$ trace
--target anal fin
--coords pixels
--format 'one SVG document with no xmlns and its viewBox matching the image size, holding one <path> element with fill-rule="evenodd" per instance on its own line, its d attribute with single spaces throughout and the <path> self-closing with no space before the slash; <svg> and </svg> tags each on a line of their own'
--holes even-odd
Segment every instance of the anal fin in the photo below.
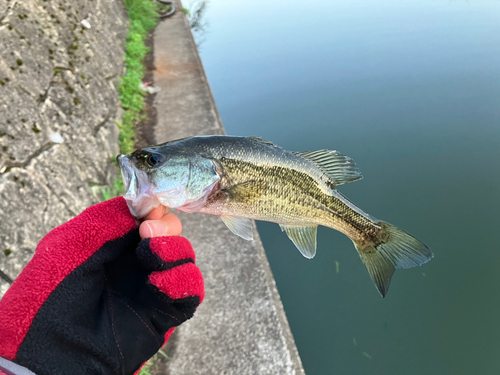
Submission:
<svg viewBox="0 0 500 375">
<path fill-rule="evenodd" d="M 317 226 L 296 226 L 280 225 L 281 229 L 286 232 L 286 233 L 290 239 L 295 245 L 304 257 L 310 259 L 314 257 L 316 253 L 317 241 Z"/>
<path fill-rule="evenodd" d="M 231 231 L 232 232 L 242 238 L 249 241 L 253 240 L 253 229 L 252 224 L 250 219 L 242 217 L 225 216 L 221 216 L 222 220 Z"/>
</svg>

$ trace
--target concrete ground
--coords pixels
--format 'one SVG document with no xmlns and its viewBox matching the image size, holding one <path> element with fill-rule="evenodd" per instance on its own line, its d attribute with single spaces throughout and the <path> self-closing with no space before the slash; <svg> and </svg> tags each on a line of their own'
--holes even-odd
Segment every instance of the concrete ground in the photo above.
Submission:
<svg viewBox="0 0 500 375">
<path fill-rule="evenodd" d="M 118 91 L 119 77 L 123 72 L 124 42 L 129 24 L 122 0 L 64 2 L 64 7 L 59 1 L 31 0 L 0 0 L 0 272 L 0 299 L 10 285 L 5 279 L 15 279 L 33 255 L 38 242 L 50 230 L 77 215 L 87 207 L 99 201 L 98 194 L 102 187 L 109 186 L 116 173 L 116 168 L 109 160 L 118 153 L 118 129 L 114 122 L 121 119 Z M 85 28 L 80 22 L 85 19 L 92 28 Z"/>
<path fill-rule="evenodd" d="M 206 288 L 206 297 L 193 319 L 178 328 L 172 342 L 166 349 L 171 358 L 159 373 L 195 375 L 200 374 L 305 374 L 288 323 L 261 241 L 254 227 L 254 241 L 248 242 L 232 234 L 217 216 L 179 213 L 184 227 L 183 235 L 190 240 L 197 254 L 197 263 L 204 275 Z M 161 22 L 155 31 L 154 42 L 156 70 L 154 74 L 155 84 L 163 89 L 156 95 L 154 103 L 158 116 L 154 134 L 155 142 L 159 143 L 174 139 L 196 135 L 225 134 L 187 19 L 181 11 L 181 4 L 177 2 L 177 12 L 173 17 Z"/>
</svg>

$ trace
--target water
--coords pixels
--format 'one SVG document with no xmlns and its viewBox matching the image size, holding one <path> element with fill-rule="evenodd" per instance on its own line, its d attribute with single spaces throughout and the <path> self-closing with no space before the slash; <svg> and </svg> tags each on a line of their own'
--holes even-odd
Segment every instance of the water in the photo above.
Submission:
<svg viewBox="0 0 500 375">
<path fill-rule="evenodd" d="M 408 231 L 426 243 L 435 252 L 435 259 L 423 267 L 396 271 L 388 296 L 383 300 L 378 294 L 349 239 L 332 229 L 319 228 L 317 256 L 311 261 L 302 257 L 276 224 L 259 223 L 259 229 L 298 348 L 307 374 L 500 374 L 500 234 L 498 217 L 500 210 L 500 1 L 337 1 L 333 0 L 293 1 L 244 1 L 211 0 L 204 15 L 205 31 L 197 33 L 202 58 L 227 134 L 260 136 L 290 150 L 336 149 L 355 159 L 365 179 L 338 188 L 364 211 Z"/>
</svg>

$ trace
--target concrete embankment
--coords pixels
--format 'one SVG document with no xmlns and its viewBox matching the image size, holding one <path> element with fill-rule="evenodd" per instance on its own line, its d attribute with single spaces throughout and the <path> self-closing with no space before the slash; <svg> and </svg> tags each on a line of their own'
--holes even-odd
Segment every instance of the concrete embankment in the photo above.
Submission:
<svg viewBox="0 0 500 375">
<path fill-rule="evenodd" d="M 121 0 L 94 1 L 90 0 L 69 1 L 19 0 L 4 1 L 0 2 L 0 129 L 0 269 L 13 280 L 31 258 L 38 242 L 49 231 L 98 201 L 92 190 L 109 183 L 117 169 L 108 161 L 118 153 L 118 130 L 114 122 L 121 117 L 118 102 L 117 84 L 123 71 L 124 42 L 127 31 L 127 16 Z M 0 297 L 10 285 L 0 278 Z"/>
<path fill-rule="evenodd" d="M 117 90 L 118 77 L 123 73 L 123 43 L 126 33 L 126 15 L 121 1 L 77 1 L 12 0 L 0 3 L 0 122 L 0 269 L 14 279 L 32 256 L 37 243 L 52 228 L 66 221 L 97 201 L 91 188 L 108 185 L 116 170 L 107 161 L 118 153 L 118 134 L 114 121 L 120 117 Z M 157 374 L 304 374 L 303 368 L 258 234 L 254 228 L 255 241 L 247 242 L 232 234 L 216 216 L 180 213 L 185 235 L 191 242 L 197 254 L 197 263 L 205 276 L 206 298 L 193 319 L 179 327 L 166 348 L 171 360 L 159 362 L 154 368 Z M 180 10 L 172 17 L 162 22 L 155 31 L 155 84 L 163 89 L 154 97 L 158 120 L 153 132 L 155 142 L 202 134 L 224 134 L 223 128 L 187 20 Z M 9 285 L 0 279 L 1 296 Z M 86 19 L 91 27 L 81 24 Z"/>
<path fill-rule="evenodd" d="M 168 349 L 172 359 L 167 363 L 167 372 L 158 372 L 178 375 L 211 374 L 304 374 L 303 369 L 262 244 L 254 227 L 255 241 L 249 242 L 237 237 L 228 230 L 217 216 L 179 213 L 184 227 L 183 235 L 190 240 L 197 254 L 197 263 L 204 274 L 206 286 L 206 298 L 193 318 L 179 328 L 172 344 Z M 224 134 L 224 130 L 194 41 L 187 20 L 180 11 L 175 16 L 161 23 L 155 31 L 154 41 L 156 70 L 154 74 L 155 84 L 162 88 L 155 98 L 158 120 L 154 133 L 156 143 L 194 135 Z"/>
</svg>

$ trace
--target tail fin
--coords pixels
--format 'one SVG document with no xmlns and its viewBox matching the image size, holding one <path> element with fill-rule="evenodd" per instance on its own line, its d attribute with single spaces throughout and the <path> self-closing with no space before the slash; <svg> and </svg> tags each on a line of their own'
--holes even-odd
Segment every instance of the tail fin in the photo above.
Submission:
<svg viewBox="0 0 500 375">
<path fill-rule="evenodd" d="M 387 294 L 392 276 L 396 269 L 404 269 L 419 266 L 431 260 L 434 256 L 430 249 L 424 244 L 414 237 L 399 229 L 385 222 L 381 222 L 377 224 L 381 226 L 380 235 L 381 243 L 376 246 L 368 246 L 354 243 L 359 254 L 378 290 L 383 298 Z"/>
</svg>

